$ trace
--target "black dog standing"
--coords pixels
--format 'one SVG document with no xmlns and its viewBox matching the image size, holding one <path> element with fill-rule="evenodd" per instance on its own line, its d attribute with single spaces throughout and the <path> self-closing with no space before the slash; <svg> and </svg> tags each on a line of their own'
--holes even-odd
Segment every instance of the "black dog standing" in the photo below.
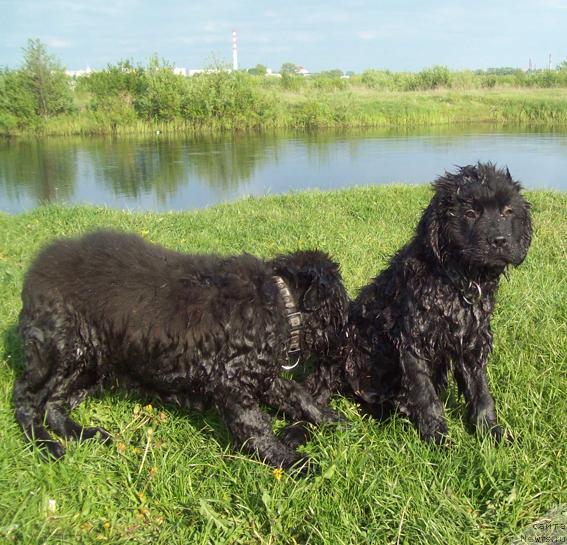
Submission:
<svg viewBox="0 0 567 545">
<path fill-rule="evenodd" d="M 132 390 L 191 406 L 192 401 L 207 400 L 216 406 L 231 432 L 235 442 L 275 466 L 290 467 L 302 457 L 273 434 L 271 418 L 260 409 L 260 402 L 273 406 L 294 420 L 319 424 L 338 420 L 338 414 L 316 402 L 302 385 L 280 377 L 282 370 L 312 356 L 323 360 L 340 350 L 349 302 L 336 264 L 323 252 L 298 252 L 266 261 L 247 255 L 226 258 L 208 255 L 184 255 L 143 241 L 138 236 L 100 231 L 78 239 L 57 240 L 39 254 L 25 277 L 19 327 L 24 340 L 26 368 L 14 387 L 15 414 L 25 433 L 58 458 L 65 454 L 62 445 L 51 437 L 48 428 L 64 438 L 88 439 L 97 435 L 106 440 L 109 434 L 101 428 L 84 428 L 69 418 L 69 411 L 89 394 L 117 384 Z"/>
<path fill-rule="evenodd" d="M 466 399 L 469 421 L 473 426 L 490 432 L 497 441 L 503 436 L 497 423 L 494 402 L 487 383 L 486 367 L 492 344 L 490 321 L 500 277 L 508 265 L 519 265 L 525 259 L 531 240 L 530 206 L 520 194 L 520 184 L 512 180 L 508 170 L 498 170 L 492 164 L 462 167 L 455 175 L 447 173 L 434 183 L 435 194 L 422 216 L 413 240 L 394 256 L 388 268 L 362 290 L 350 309 L 352 351 L 346 364 L 347 374 L 356 393 L 370 404 L 375 413 L 387 414 L 394 407 L 407 416 L 417 427 L 422 438 L 441 442 L 448 431 L 439 395 L 446 385 L 448 373 L 452 367 L 459 389 Z"/>
</svg>

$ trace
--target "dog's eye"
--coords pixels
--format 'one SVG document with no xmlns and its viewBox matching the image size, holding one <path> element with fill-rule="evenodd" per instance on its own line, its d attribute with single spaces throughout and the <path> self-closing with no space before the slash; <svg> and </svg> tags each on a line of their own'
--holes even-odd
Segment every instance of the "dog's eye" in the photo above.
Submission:
<svg viewBox="0 0 567 545">
<path fill-rule="evenodd" d="M 501 214 L 502 216 L 507 217 L 511 216 L 513 214 L 513 210 L 511 207 L 507 206 L 502 209 Z"/>
<path fill-rule="evenodd" d="M 477 211 L 476 211 L 473 209 L 467 209 L 464 214 L 466 218 L 471 219 L 476 219 L 478 215 Z"/>
</svg>

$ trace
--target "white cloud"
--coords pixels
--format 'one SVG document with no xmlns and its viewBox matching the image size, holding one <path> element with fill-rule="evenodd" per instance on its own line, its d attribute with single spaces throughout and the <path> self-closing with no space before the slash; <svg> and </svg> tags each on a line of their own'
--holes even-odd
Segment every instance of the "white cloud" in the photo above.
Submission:
<svg viewBox="0 0 567 545">
<path fill-rule="evenodd" d="M 541 7 L 546 8 L 561 10 L 567 10 L 567 3 L 563 0 L 541 0 L 540 5 Z"/>
<path fill-rule="evenodd" d="M 69 41 L 61 38 L 55 37 L 50 37 L 45 40 L 48 47 L 55 48 L 63 49 L 64 48 L 68 48 L 72 46 L 72 43 Z"/>
<path fill-rule="evenodd" d="M 355 34 L 360 38 L 360 39 L 368 41 L 376 39 L 377 35 L 379 34 L 375 31 L 360 31 Z"/>
</svg>

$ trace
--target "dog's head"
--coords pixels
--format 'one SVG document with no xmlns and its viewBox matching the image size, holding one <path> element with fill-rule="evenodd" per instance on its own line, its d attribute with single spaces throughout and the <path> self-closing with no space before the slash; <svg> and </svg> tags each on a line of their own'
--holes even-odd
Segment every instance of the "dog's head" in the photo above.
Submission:
<svg viewBox="0 0 567 545">
<path fill-rule="evenodd" d="M 500 274 L 508 265 L 519 265 L 525 259 L 531 240 L 531 229 L 530 204 L 522 197 L 520 184 L 512 179 L 508 169 L 498 169 L 490 163 L 460 167 L 456 173 L 447 173 L 434 182 L 435 195 L 422 217 L 417 234 L 424 239 L 434 258 L 443 265 L 453 265 L 465 270 L 489 270 Z"/>
<path fill-rule="evenodd" d="M 338 264 L 333 261 L 326 253 L 318 251 L 302 251 L 276 257 L 271 263 L 274 274 L 281 276 L 286 281 L 292 292 L 299 310 L 303 316 L 302 350 L 306 353 L 315 353 L 328 355 L 340 350 L 348 313 L 349 299 L 343 284 Z"/>
</svg>

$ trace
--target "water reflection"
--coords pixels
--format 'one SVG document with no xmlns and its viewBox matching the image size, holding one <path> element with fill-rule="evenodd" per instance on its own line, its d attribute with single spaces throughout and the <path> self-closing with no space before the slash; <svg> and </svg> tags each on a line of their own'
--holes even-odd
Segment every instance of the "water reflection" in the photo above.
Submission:
<svg viewBox="0 0 567 545">
<path fill-rule="evenodd" d="M 187 166 L 181 143 L 160 139 L 144 141 L 117 139 L 109 140 L 95 140 L 88 145 L 86 152 L 93 169 L 93 176 L 97 184 L 108 189 L 111 194 L 139 199 L 143 194 L 154 193 L 159 203 L 165 203 L 169 195 L 174 194 L 180 184 L 184 182 Z"/>
<path fill-rule="evenodd" d="M 124 208 L 161 210 L 198 208 L 249 194 L 257 195 L 316 187 L 327 189 L 352 185 L 401 181 L 415 183 L 428 182 L 447 167 L 488 159 L 507 166 L 528 187 L 551 187 L 567 189 L 567 131 L 485 126 L 440 127 L 399 130 L 347 131 L 325 131 L 296 133 L 238 134 L 220 137 L 174 138 L 162 135 L 143 138 L 51 138 L 27 141 L 4 140 L 0 142 L 0 209 L 12 212 L 23 211 L 45 201 L 78 202 Z"/>
<path fill-rule="evenodd" d="M 257 169 L 264 161 L 269 160 L 274 161 L 277 165 L 278 159 L 277 149 L 282 143 L 280 138 L 273 134 L 263 135 L 238 134 L 223 139 L 208 137 L 188 142 L 189 169 L 190 175 L 204 181 L 212 187 L 222 190 L 228 190 L 236 188 L 242 184 L 251 181 Z"/>
<path fill-rule="evenodd" d="M 0 192 L 2 209 L 6 209 L 7 201 L 19 201 L 27 197 L 36 203 L 70 199 L 74 193 L 75 185 L 77 181 L 77 162 L 78 146 L 77 142 L 70 142 L 66 139 L 56 140 L 11 141 L 2 143 L 0 147 Z"/>
</svg>

